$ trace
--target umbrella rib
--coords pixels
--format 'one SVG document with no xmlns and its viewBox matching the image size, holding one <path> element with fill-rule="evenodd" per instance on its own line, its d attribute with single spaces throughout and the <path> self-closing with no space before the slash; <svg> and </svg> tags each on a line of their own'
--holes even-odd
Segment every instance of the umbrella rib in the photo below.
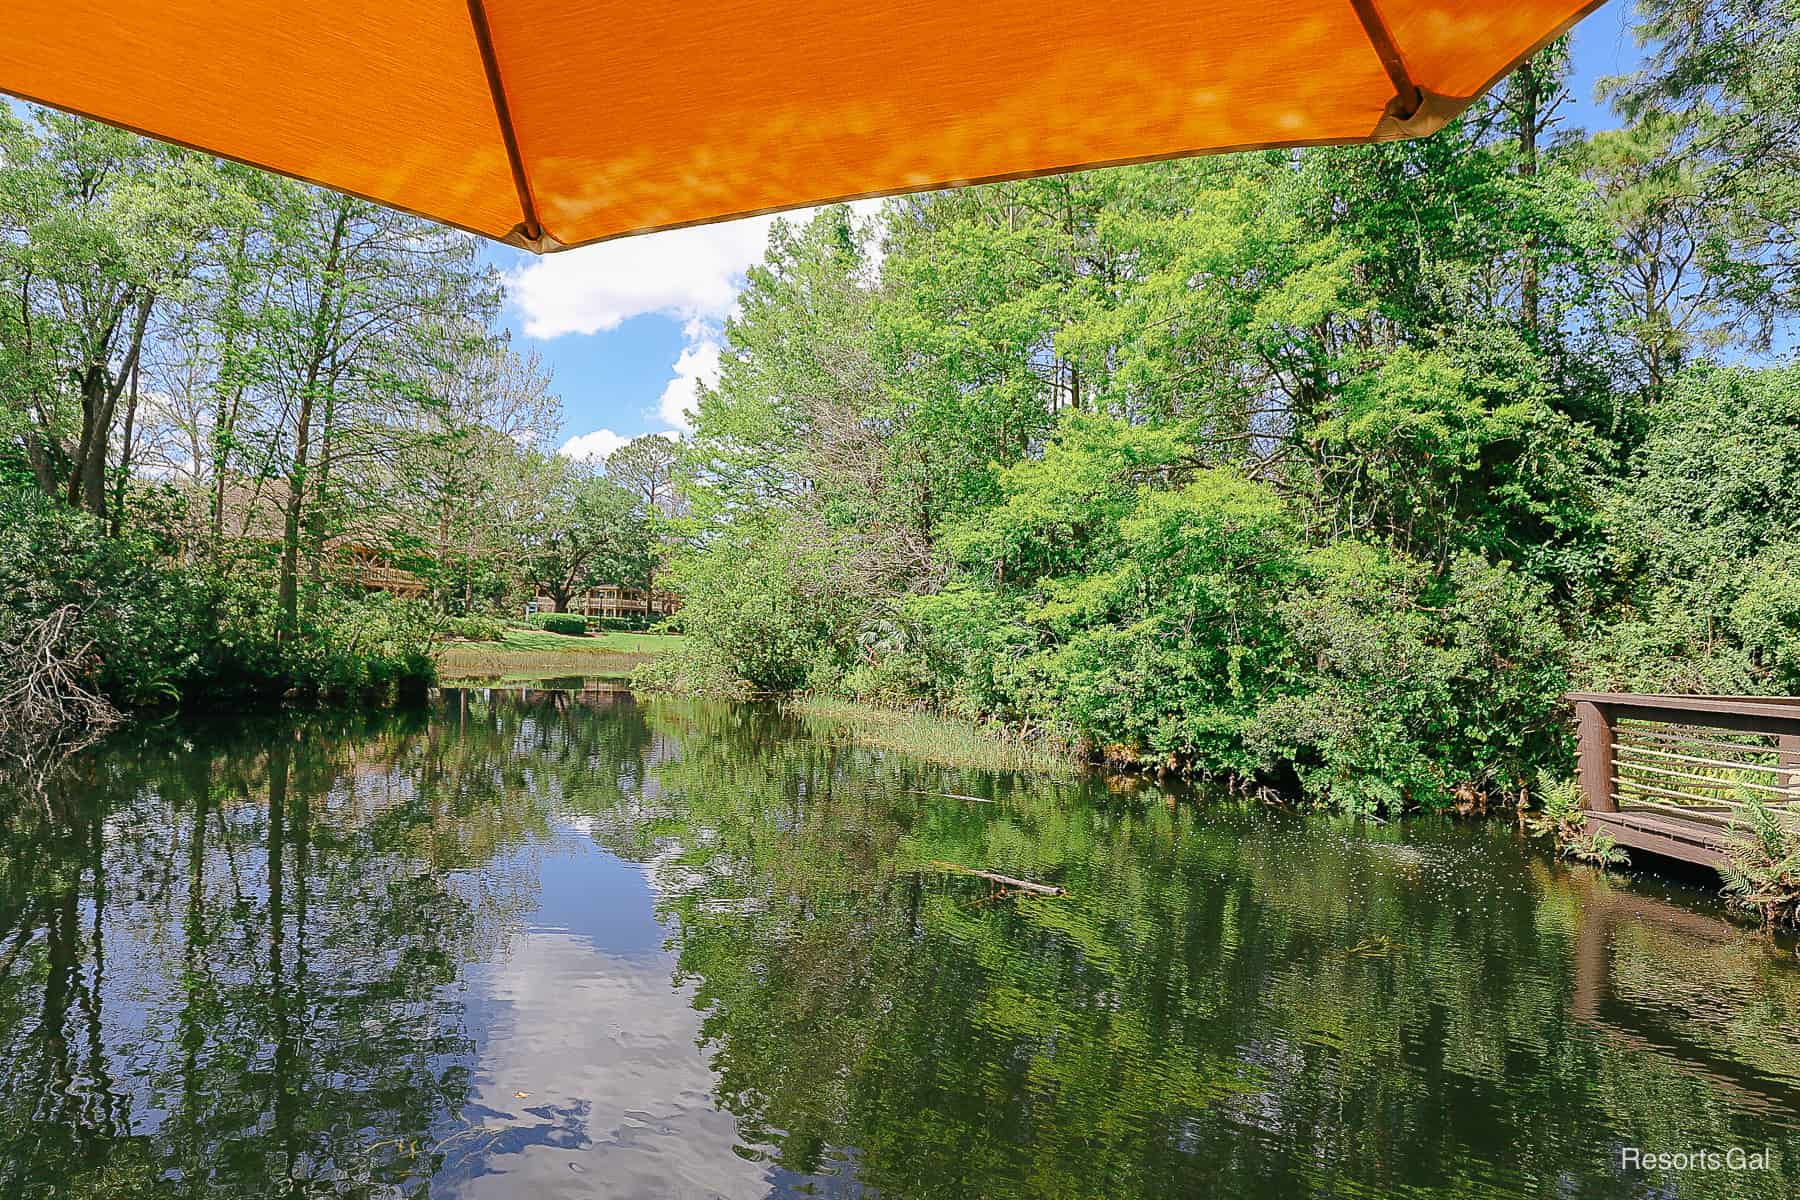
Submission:
<svg viewBox="0 0 1800 1200">
<path fill-rule="evenodd" d="M 523 216 L 519 230 L 527 241 L 534 242 L 541 238 L 543 231 L 521 155 L 507 97 L 495 53 L 483 0 L 467 0 L 470 17 Z"/>
<path fill-rule="evenodd" d="M 1372 46 L 1396 91 L 1393 115 L 1402 120 L 1409 118 L 1419 109 L 1423 99 L 1422 92 L 1416 82 L 1412 79 L 1390 31 L 1374 5 L 1374 0 L 1350 0 Z M 472 7 L 478 0 L 471 0 Z"/>
</svg>

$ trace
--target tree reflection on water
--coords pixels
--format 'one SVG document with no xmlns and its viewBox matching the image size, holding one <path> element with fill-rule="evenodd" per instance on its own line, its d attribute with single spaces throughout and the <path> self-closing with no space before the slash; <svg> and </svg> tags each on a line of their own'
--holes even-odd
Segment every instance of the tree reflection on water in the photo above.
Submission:
<svg viewBox="0 0 1800 1200">
<path fill-rule="evenodd" d="M 1125 784 L 977 774 L 847 745 L 829 730 L 769 708 L 648 700 L 601 689 L 507 694 L 446 691 L 429 712 L 162 727 L 118 736 L 59 777 L 48 806 L 12 805 L 0 836 L 0 1190 L 9 1195 L 399 1195 L 547 1189 L 578 1195 L 676 1186 L 673 1164 L 627 1136 L 647 1112 L 741 1174 L 710 1167 L 713 1191 L 750 1178 L 759 1192 L 867 1190 L 890 1196 L 1379 1195 L 1791 1195 L 1800 1176 L 1800 977 L 1790 949 L 1725 922 L 1703 894 L 1551 864 L 1504 828 L 1427 822 L 1372 828 Z M 1648 1176 L 1620 1168 L 1618 1148 L 1772 1147 L 1770 1171 Z M 580 846 L 638 866 L 626 890 L 549 914 L 548 881 L 581 890 Z M 539 1011 L 565 1028 L 540 1037 L 514 1112 L 493 1103 L 497 1081 L 526 1072 L 520 1024 Z M 494 984 L 495 972 L 549 962 L 558 990 L 530 1004 Z M 667 949 L 606 953 L 608 930 L 656 915 Z M 1067 897 L 1036 896 L 942 868 L 947 862 L 1060 885 Z"/>
</svg>

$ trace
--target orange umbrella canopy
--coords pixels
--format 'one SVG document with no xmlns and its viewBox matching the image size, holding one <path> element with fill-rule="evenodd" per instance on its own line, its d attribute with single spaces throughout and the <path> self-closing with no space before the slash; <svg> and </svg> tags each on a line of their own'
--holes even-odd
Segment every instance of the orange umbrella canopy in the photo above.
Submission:
<svg viewBox="0 0 1800 1200">
<path fill-rule="evenodd" d="M 1079 0 L 711 0 L 707 3 L 577 0 L 9 0 L 0 50 L 0 91 L 386 203 L 531 250 L 551 250 L 631 234 L 841 199 L 1233 149 L 1365 141 L 1430 133 L 1599 0 L 1141 0 L 1124 4 Z"/>
</svg>

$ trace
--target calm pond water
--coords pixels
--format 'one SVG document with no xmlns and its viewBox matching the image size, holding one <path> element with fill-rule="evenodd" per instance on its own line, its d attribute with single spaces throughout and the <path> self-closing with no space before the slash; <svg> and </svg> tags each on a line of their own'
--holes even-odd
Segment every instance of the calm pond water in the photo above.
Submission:
<svg viewBox="0 0 1800 1200">
<path fill-rule="evenodd" d="M 1791 948 L 1729 923 L 1704 890 L 1556 865 L 1500 823 L 1366 825 L 1087 779 L 1060 782 L 938 768 L 763 709 L 582 694 L 446 692 L 424 713 L 201 725 L 135 732 L 91 755 L 43 803 L 13 807 L 0 832 L 0 1196 L 337 1196 L 1441 1197 L 1782 1196 L 1800 1193 L 1800 971 Z M 1771 1155 L 1766 1170 L 1642 1170 L 1622 1164 L 1628 1150 L 1673 1153 L 1737 1148 Z M 946 863 L 1060 884 L 1066 898 L 1007 893 Z"/>
</svg>

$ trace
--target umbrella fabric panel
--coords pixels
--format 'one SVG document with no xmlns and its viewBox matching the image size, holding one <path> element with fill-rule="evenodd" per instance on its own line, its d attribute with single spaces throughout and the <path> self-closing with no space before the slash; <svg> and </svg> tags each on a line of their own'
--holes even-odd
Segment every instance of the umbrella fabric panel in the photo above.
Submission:
<svg viewBox="0 0 1800 1200">
<path fill-rule="evenodd" d="M 1476 3 L 1469 0 L 1414 0 L 1408 4 L 1392 0 L 1373 0 L 1416 81 L 1429 90 L 1467 102 L 1495 82 L 1498 76 L 1599 4 L 1570 4 L 1565 0 L 1520 0 L 1516 3 Z"/>
<path fill-rule="evenodd" d="M 725 0 L 703 6 L 615 5 L 583 0 L 492 1 L 487 9 L 521 150 L 545 227 L 566 241 L 608 229 L 643 229 L 806 202 L 1219 148 L 1367 137 L 1393 91 L 1349 4 L 1269 7 L 1255 15 L 1253 32 L 1238 4 L 1045 5 L 1037 0 L 981 0 L 956 6 L 922 1 L 858 5 L 802 0 L 781 4 Z"/>
<path fill-rule="evenodd" d="M 1217 150 L 1356 141 L 1430 131 L 1531 49 L 1571 22 L 1592 0 L 1208 0 L 1123 4 L 916 0 L 717 0 L 704 4 L 548 0 L 11 0 L 8 35 L 0 40 L 0 89 L 317 182 L 540 249 L 838 199 Z M 1382 116 L 1397 87 L 1370 41 L 1369 19 L 1390 33 L 1406 73 L 1426 93 L 1425 118 L 1401 128 Z M 517 146 L 515 172 L 500 112 Z"/>
<path fill-rule="evenodd" d="M 491 236 L 502 236 L 520 221 L 519 206 L 465 0 L 6 0 L 5 34 L 0 34 L 0 87 L 15 94 L 418 212 Z"/>
</svg>

